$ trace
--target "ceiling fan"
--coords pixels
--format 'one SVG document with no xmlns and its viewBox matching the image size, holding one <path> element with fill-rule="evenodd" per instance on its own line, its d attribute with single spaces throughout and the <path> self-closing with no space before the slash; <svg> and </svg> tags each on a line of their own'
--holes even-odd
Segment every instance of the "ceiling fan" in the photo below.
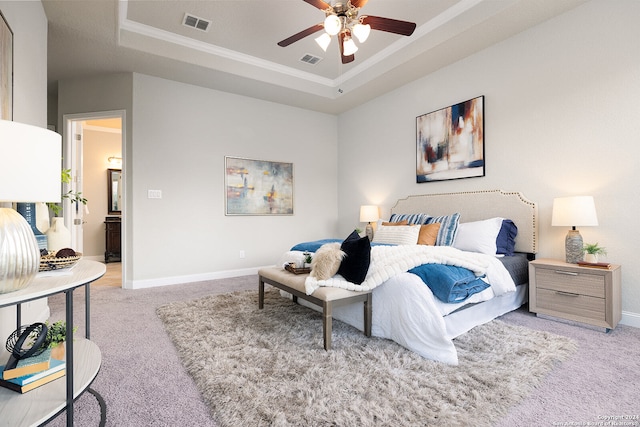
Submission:
<svg viewBox="0 0 640 427">
<path fill-rule="evenodd" d="M 359 11 L 369 0 L 358 0 L 336 1 L 333 6 L 322 0 L 302 0 L 325 12 L 326 17 L 323 23 L 316 24 L 279 42 L 278 46 L 285 47 L 299 40 L 324 29 L 325 33 L 315 40 L 325 52 L 331 41 L 333 35 L 337 35 L 343 64 L 352 62 L 355 58 L 354 54 L 358 49 L 352 37 L 355 36 L 361 44 L 366 40 L 371 29 L 383 31 L 406 36 L 412 35 L 416 27 L 415 23 L 382 17 L 364 15 L 358 17 Z"/>
</svg>

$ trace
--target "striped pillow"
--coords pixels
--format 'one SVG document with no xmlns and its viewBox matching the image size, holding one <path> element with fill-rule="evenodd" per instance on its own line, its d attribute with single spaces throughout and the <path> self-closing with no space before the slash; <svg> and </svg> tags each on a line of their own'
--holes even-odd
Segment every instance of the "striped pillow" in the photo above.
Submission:
<svg viewBox="0 0 640 427">
<path fill-rule="evenodd" d="M 393 213 L 390 218 L 389 222 L 398 222 L 403 220 L 407 220 L 409 224 L 424 224 L 441 223 L 440 229 L 435 244 L 441 246 L 452 246 L 456 236 L 460 215 L 458 212 L 451 215 L 447 215 L 434 217 L 424 213 L 410 214 L 397 214 Z"/>
<path fill-rule="evenodd" d="M 436 246 L 452 246 L 456 237 L 460 215 L 459 213 L 453 213 L 455 214 L 435 217 L 428 217 L 425 224 L 441 223 L 436 242 Z"/>
<path fill-rule="evenodd" d="M 395 214 L 395 213 L 391 215 L 389 222 L 398 222 L 406 220 L 409 225 L 416 224 L 425 224 L 425 222 L 429 217 L 429 215 L 421 213 L 415 214 Z"/>
<path fill-rule="evenodd" d="M 408 225 L 406 226 L 380 226 L 374 234 L 374 237 L 372 243 L 400 245 L 416 245 L 421 226 L 419 225 Z"/>
</svg>

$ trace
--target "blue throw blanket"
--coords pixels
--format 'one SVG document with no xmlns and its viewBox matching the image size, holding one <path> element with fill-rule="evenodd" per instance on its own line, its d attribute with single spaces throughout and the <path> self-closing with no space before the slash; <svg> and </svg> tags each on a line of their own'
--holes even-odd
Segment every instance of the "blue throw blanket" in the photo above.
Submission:
<svg viewBox="0 0 640 427">
<path fill-rule="evenodd" d="M 292 251 L 315 252 L 323 245 L 329 243 L 342 243 L 343 239 L 324 239 L 308 242 L 298 243 L 290 249 Z"/>
<path fill-rule="evenodd" d="M 450 265 L 438 264 L 423 264 L 408 271 L 420 277 L 438 299 L 446 303 L 458 303 L 464 301 L 472 295 L 482 291 L 491 286 L 471 271 L 465 268 Z"/>
<path fill-rule="evenodd" d="M 342 243 L 344 239 L 323 239 L 319 240 L 299 243 L 294 246 L 289 250 L 293 251 L 298 251 L 314 253 L 323 245 L 329 243 Z M 371 246 L 389 246 L 388 244 L 380 243 L 371 243 Z"/>
</svg>

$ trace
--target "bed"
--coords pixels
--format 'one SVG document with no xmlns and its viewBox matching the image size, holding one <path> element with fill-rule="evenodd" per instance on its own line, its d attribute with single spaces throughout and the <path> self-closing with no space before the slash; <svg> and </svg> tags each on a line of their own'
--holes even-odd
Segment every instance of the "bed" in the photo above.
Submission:
<svg viewBox="0 0 640 427">
<path fill-rule="evenodd" d="M 327 280 L 307 279 L 308 294 L 321 286 L 335 286 L 353 290 L 371 290 L 373 297 L 372 335 L 390 339 L 424 357 L 456 366 L 458 361 L 453 339 L 478 325 L 486 323 L 521 306 L 528 299 L 528 261 L 535 258 L 537 251 L 537 205 L 518 192 L 507 192 L 500 190 L 476 191 L 412 196 L 399 200 L 391 209 L 392 224 L 379 222 L 371 249 L 371 263 L 365 279 L 359 285 L 345 280 L 339 273 Z M 430 289 L 416 272 L 419 265 L 440 263 L 464 267 L 491 285 L 460 302 L 444 302 L 434 296 L 437 291 Z M 375 244 L 379 233 L 383 242 L 385 233 L 413 232 L 412 220 L 423 221 L 417 214 L 422 214 L 438 223 L 438 246 Z M 489 232 L 486 224 L 506 224 L 506 219 L 517 227 L 517 234 L 511 241 L 512 255 L 496 255 L 480 246 L 487 240 L 486 235 L 495 237 L 496 227 Z M 357 304 L 335 308 L 333 317 L 364 331 L 362 309 Z M 296 245 L 279 259 L 279 265 L 300 259 L 302 252 L 300 245 Z M 329 239 L 315 242 L 320 247 L 336 241 Z M 410 217 L 408 226 L 391 227 Z M 399 259 L 403 265 L 397 268 L 398 261 L 387 261 L 387 259 Z M 445 236 L 451 229 L 458 232 Z"/>
</svg>

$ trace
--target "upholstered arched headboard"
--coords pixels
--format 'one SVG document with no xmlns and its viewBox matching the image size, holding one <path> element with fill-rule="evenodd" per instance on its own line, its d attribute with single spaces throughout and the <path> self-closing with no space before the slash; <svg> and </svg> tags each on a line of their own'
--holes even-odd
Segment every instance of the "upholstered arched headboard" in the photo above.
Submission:
<svg viewBox="0 0 640 427">
<path fill-rule="evenodd" d="M 415 195 L 399 200 L 391 209 L 391 213 L 401 214 L 424 213 L 433 216 L 449 215 L 455 213 L 460 213 L 460 222 L 469 222 L 498 217 L 510 219 L 518 226 L 518 233 L 515 242 L 515 251 L 536 254 L 538 249 L 538 215 L 536 203 L 529 200 L 519 192 L 507 192 L 500 190 L 481 190 L 475 191 L 435 194 Z"/>
</svg>

